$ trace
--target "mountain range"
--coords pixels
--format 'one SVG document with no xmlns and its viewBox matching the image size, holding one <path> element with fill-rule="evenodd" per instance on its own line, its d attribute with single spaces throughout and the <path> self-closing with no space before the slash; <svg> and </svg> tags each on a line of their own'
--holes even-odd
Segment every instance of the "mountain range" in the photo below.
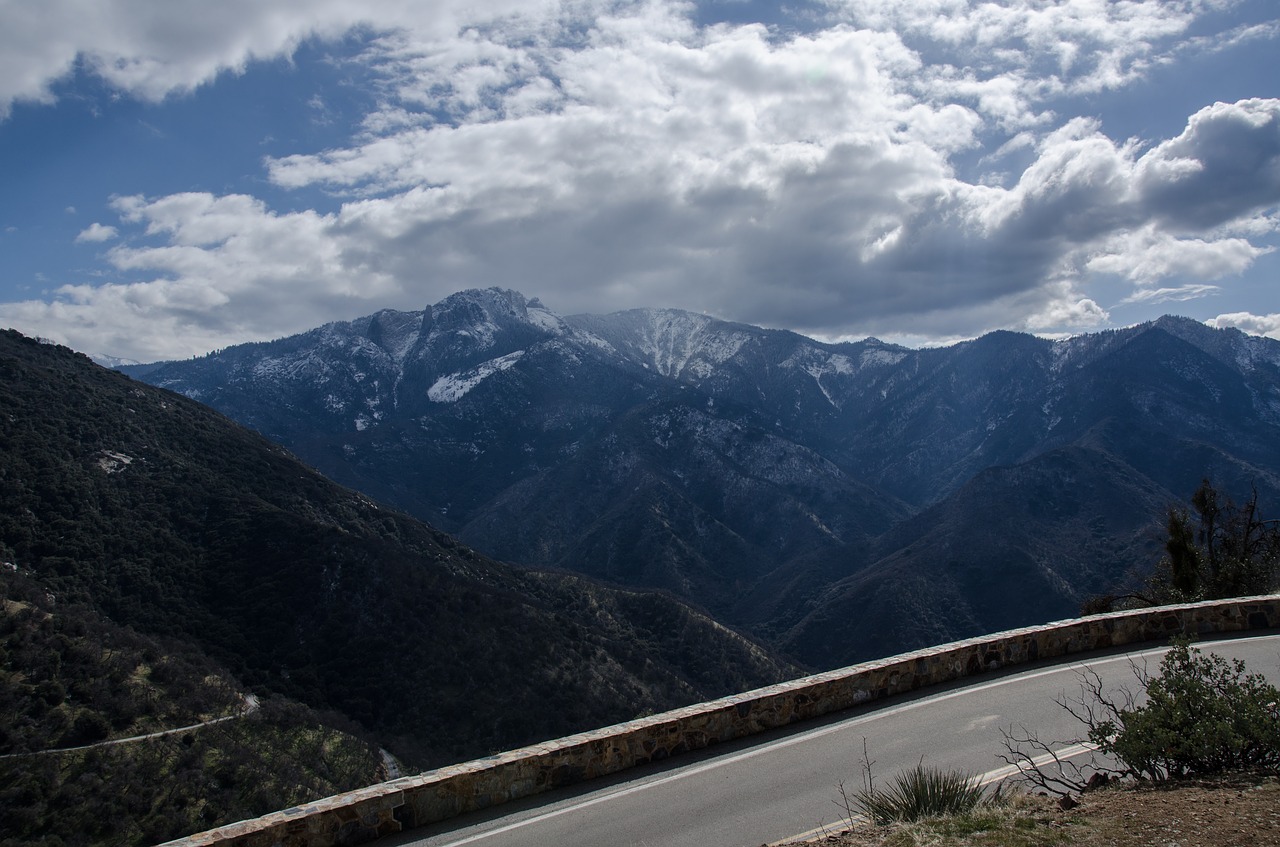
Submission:
<svg viewBox="0 0 1280 847">
<path fill-rule="evenodd" d="M 386 311 L 272 342 L 241 345 L 188 361 L 121 368 L 131 375 L 203 402 L 282 445 L 327 476 L 448 532 L 486 555 L 524 567 L 576 572 L 624 586 L 666 591 L 813 668 L 829 667 L 992 630 L 1074 615 L 1085 599 L 1138 581 L 1159 559 L 1163 511 L 1188 497 L 1204 476 L 1235 494 L 1256 487 L 1264 504 L 1280 502 L 1280 343 L 1171 316 L 1135 327 L 1057 341 L 1002 331 L 953 346 L 914 350 L 871 339 L 838 344 L 665 308 L 564 317 L 512 290 L 462 291 L 420 312 Z"/>
</svg>

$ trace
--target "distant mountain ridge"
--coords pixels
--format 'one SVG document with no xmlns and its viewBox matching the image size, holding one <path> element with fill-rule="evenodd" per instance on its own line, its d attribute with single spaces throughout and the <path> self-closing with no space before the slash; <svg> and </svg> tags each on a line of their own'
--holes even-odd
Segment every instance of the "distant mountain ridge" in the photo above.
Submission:
<svg viewBox="0 0 1280 847">
<path fill-rule="evenodd" d="M 672 309 L 639 309 L 607 315 L 562 316 L 512 290 L 462 291 L 421 312 L 384 312 L 273 342 L 238 346 L 200 359 L 132 370 L 141 378 L 199 399 L 286 446 L 327 475 L 439 526 L 491 555 L 521 564 L 560 568 L 673 592 L 817 665 L 838 664 L 976 632 L 1072 614 L 1087 595 L 1112 588 L 1156 558 L 1159 543 L 1149 530 L 1165 503 L 1184 499 L 1205 474 L 1230 491 L 1257 484 L 1265 502 L 1280 502 L 1280 343 L 1171 316 L 1137 327 L 1055 341 L 1004 331 L 946 348 L 914 350 L 873 340 L 834 344 Z M 837 643 L 825 645 L 806 622 L 826 618 L 848 622 Z M 977 543 L 961 517 L 984 523 L 1000 544 Z M 966 574 L 984 574 L 1003 588 L 994 593 Z M 1055 546 L 1088 553 L 1089 560 L 1054 552 Z"/>
</svg>

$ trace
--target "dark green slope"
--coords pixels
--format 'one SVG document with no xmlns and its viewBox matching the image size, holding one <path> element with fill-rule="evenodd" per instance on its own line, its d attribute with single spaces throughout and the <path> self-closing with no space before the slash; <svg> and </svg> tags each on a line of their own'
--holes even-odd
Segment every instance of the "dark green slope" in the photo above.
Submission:
<svg viewBox="0 0 1280 847">
<path fill-rule="evenodd" d="M 1074 616 L 1089 597 L 1124 588 L 1125 576 L 1137 583 L 1160 553 L 1159 527 L 1151 521 L 1173 499 L 1159 486 L 1111 454 L 1074 446 L 1048 452 L 1020 465 L 986 469 L 968 482 L 957 494 L 914 517 L 880 539 L 864 555 L 870 562 L 808 598 L 807 605 L 783 603 L 783 608 L 804 610 L 803 618 L 774 621 L 782 648 L 817 667 L 833 667 L 1001 630 Z"/>
<path fill-rule="evenodd" d="M 0 337 L 0 551 L 60 595 L 90 603 L 120 624 L 196 642 L 250 686 L 340 711 L 372 731 L 381 742 L 420 765 L 440 764 L 775 681 L 792 671 L 744 640 L 667 598 L 620 593 L 583 580 L 515 570 L 478 556 L 449 537 L 326 480 L 274 445 L 194 402 L 95 366 L 78 354 L 5 331 Z"/>
<path fill-rule="evenodd" d="M 0 847 L 23 845 L 139 845 L 152 844 L 363 786 L 380 778 L 384 766 L 375 745 L 332 726 L 332 721 L 282 697 L 249 702 L 236 682 L 189 644 L 149 638 L 108 621 L 89 608 L 54 597 L 39 583 L 7 565 L 0 567 L 0 799 Z"/>
</svg>

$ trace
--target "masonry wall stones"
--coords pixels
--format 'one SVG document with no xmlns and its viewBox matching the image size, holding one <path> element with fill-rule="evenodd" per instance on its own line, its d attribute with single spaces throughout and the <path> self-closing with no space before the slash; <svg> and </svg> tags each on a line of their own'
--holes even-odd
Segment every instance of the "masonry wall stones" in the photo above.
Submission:
<svg viewBox="0 0 1280 847">
<path fill-rule="evenodd" d="M 1132 644 L 1165 641 L 1178 634 L 1204 635 L 1280 627 L 1280 594 L 1097 615 L 979 637 L 831 671 L 516 750 L 387 782 L 174 841 L 166 847 L 326 847 L 357 844 L 386 835 L 700 748 L 828 714 L 880 698 L 1013 665 Z"/>
</svg>

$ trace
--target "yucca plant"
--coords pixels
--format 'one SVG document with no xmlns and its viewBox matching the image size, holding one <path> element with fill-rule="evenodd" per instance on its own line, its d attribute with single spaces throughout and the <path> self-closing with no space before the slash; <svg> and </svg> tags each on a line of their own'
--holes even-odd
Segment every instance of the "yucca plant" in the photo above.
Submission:
<svg viewBox="0 0 1280 847">
<path fill-rule="evenodd" d="M 931 817 L 965 814 L 972 811 L 983 801 L 984 791 L 973 776 L 957 771 L 945 771 L 920 764 L 897 776 L 885 790 L 876 790 L 873 786 L 854 795 L 852 805 L 873 822 L 881 825 L 893 822 L 909 822 Z"/>
</svg>

